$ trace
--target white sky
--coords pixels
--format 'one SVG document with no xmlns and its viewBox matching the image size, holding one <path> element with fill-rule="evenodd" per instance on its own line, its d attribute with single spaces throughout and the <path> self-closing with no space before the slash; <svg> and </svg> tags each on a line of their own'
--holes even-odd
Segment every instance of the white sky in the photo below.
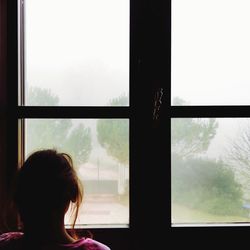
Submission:
<svg viewBox="0 0 250 250">
<path fill-rule="evenodd" d="M 218 126 L 214 139 L 212 140 L 207 152 L 206 151 L 206 156 L 211 157 L 209 158 L 223 159 L 227 154 L 227 150 L 229 150 L 231 143 L 231 141 L 236 140 L 237 140 L 237 138 L 246 127 L 246 126 L 250 124 L 250 119 L 248 118 L 217 118 Z"/>
<path fill-rule="evenodd" d="M 223 105 L 230 104 L 234 105 L 245 104 L 250 104 L 250 25 L 250 0 L 172 0 L 172 98 L 177 96 L 187 101 L 192 105 Z"/>
<path fill-rule="evenodd" d="M 50 88 L 54 94 L 59 96 L 61 105 L 107 105 L 109 100 L 129 91 L 129 0 L 25 0 L 26 10 L 26 24 L 25 28 L 26 50 L 26 81 L 28 86 L 38 86 L 42 88 Z M 172 0 L 172 98 L 177 96 L 187 101 L 192 105 L 250 104 L 250 51 L 250 0 Z M 218 119 L 219 125 L 216 136 L 207 152 L 209 156 L 218 158 L 222 155 L 229 138 L 235 136 L 242 120 L 234 119 Z"/>
<path fill-rule="evenodd" d="M 129 0 L 25 0 L 26 12 L 25 38 L 26 40 L 26 82 L 28 86 L 38 86 L 42 88 L 50 88 L 54 94 L 59 96 L 61 105 L 106 105 L 112 99 L 129 92 Z"/>
<path fill-rule="evenodd" d="M 185 100 L 191 105 L 250 105 L 250 99 L 250 0 L 172 0 L 172 80 L 171 85 L 172 93 L 172 98 L 179 97 Z M 221 118 L 217 120 L 219 124 L 216 135 L 211 144 L 207 152 L 207 156 L 214 158 L 224 157 L 226 150 L 230 145 L 230 140 L 236 139 L 241 129 L 249 119 L 233 119 Z"/>
</svg>

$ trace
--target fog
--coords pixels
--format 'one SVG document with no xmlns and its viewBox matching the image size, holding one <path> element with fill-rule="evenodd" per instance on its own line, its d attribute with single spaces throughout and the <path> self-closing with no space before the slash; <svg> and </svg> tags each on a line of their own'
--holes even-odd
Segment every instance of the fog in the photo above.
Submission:
<svg viewBox="0 0 250 250">
<path fill-rule="evenodd" d="M 250 123 L 250 119 L 246 118 L 217 118 L 218 126 L 215 137 L 212 139 L 210 145 L 206 154 L 209 158 L 222 159 L 226 157 L 227 153 L 227 152 L 230 148 L 232 141 L 237 140 L 237 138 L 241 133 L 242 129 L 243 129 Z"/>
<path fill-rule="evenodd" d="M 116 98 L 122 94 L 128 94 L 129 90 L 129 0 L 124 0 L 120 1 L 114 0 L 93 0 L 89 1 L 83 0 L 25 0 L 25 63 L 26 88 L 32 86 L 37 86 L 41 88 L 48 88 L 60 98 L 60 105 L 78 105 L 97 106 L 107 105 L 111 99 Z"/>
<path fill-rule="evenodd" d="M 67 106 L 107 106 L 112 99 L 129 94 L 129 0 L 25 0 L 25 90 L 28 91 L 32 87 L 50 90 L 50 95 L 36 96 L 46 106 L 46 99 L 57 96 L 59 100 L 58 105 Z M 65 129 L 58 131 L 56 136 L 64 135 L 67 139 L 71 132 L 80 124 L 91 129 L 91 143 L 92 149 L 88 160 L 77 167 L 80 179 L 84 181 L 85 193 L 84 205 L 80 210 L 77 223 L 82 224 L 116 224 L 127 225 L 129 221 L 128 189 L 126 187 L 129 176 L 129 168 L 120 165 L 116 159 L 107 154 L 106 150 L 98 143 L 96 128 L 96 120 L 90 119 L 72 119 L 72 125 L 65 134 Z M 26 152 L 28 147 L 27 140 L 39 148 L 50 147 L 71 149 L 66 147 L 69 142 L 63 138 L 60 145 L 54 140 L 55 134 L 51 132 L 55 129 L 57 121 L 39 120 L 45 128 L 39 127 L 39 123 L 35 123 L 35 119 L 31 120 L 26 119 Z M 26 95 L 26 105 L 30 105 L 28 95 Z M 77 153 L 81 148 L 77 148 L 73 153 Z M 44 135 L 38 135 L 37 130 Z M 68 215 L 65 221 L 69 223 Z"/>
<path fill-rule="evenodd" d="M 250 105 L 250 99 L 249 92 L 250 80 L 249 66 L 250 64 L 250 33 L 249 28 L 250 18 L 249 14 L 250 10 L 250 1 L 244 0 L 238 0 L 237 3 L 233 0 L 173 0 L 172 5 L 172 79 L 171 85 L 172 103 L 174 98 L 178 97 L 184 100 L 189 105 Z M 236 140 L 241 127 L 246 123 L 247 119 L 231 119 L 221 118 L 217 120 L 219 125 L 216 135 L 212 141 L 206 154 L 209 157 L 218 159 L 225 156 L 226 150 L 230 145 L 230 140 Z"/>
<path fill-rule="evenodd" d="M 249 91 L 250 81 L 250 73 L 249 69 L 250 61 L 250 33 L 249 29 L 250 17 L 250 0 L 173 0 L 172 5 L 171 92 L 171 100 L 173 105 L 175 96 L 184 101 L 185 105 L 250 105 Z M 249 158 L 249 128 L 250 120 L 246 118 L 215 118 L 218 125 L 215 136 L 210 141 L 209 136 L 213 134 L 213 129 L 201 131 L 188 120 L 184 120 L 179 123 L 175 121 L 176 129 L 172 128 L 173 136 L 177 136 L 172 141 L 171 184 L 171 217 L 172 223 L 185 223 L 189 224 L 200 223 L 220 223 L 249 222 L 250 187 Z M 206 151 L 206 142 L 210 142 L 208 149 Z M 186 156 L 184 150 L 191 153 Z"/>
<path fill-rule="evenodd" d="M 174 0 L 172 3 L 172 98 L 177 96 L 185 100 L 191 105 L 249 105 L 250 101 L 249 93 L 250 79 L 250 73 L 249 69 L 250 61 L 250 33 L 249 28 L 250 18 L 249 14 L 250 10 L 250 1 L 246 0 L 206 0 Z"/>
<path fill-rule="evenodd" d="M 249 156 L 249 143 L 250 139 L 249 126 L 250 122 L 249 118 L 217 118 L 216 120 L 198 119 L 176 118 L 171 120 L 172 128 L 172 135 L 171 140 L 172 144 L 171 167 L 171 220 L 173 224 L 180 223 L 191 224 L 222 223 L 249 222 L 250 187 Z M 205 146 L 210 142 L 208 149 Z"/>
</svg>

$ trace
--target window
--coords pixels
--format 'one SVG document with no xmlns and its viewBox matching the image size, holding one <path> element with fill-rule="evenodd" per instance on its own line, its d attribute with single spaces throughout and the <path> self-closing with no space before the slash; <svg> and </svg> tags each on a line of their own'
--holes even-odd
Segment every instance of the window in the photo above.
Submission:
<svg viewBox="0 0 250 250">
<path fill-rule="evenodd" d="M 99 0 L 89 1 L 76 0 L 69 5 L 69 0 L 57 1 L 26 0 L 20 4 L 20 59 L 20 105 L 26 113 L 20 119 L 20 128 L 22 135 L 20 145 L 23 159 L 36 150 L 40 149 L 53 148 L 69 153 L 72 157 L 78 174 L 84 185 L 85 195 L 84 203 L 78 217 L 77 227 L 129 227 L 129 221 L 129 109 L 129 1 L 119 1 L 109 0 L 104 2 Z M 110 108 L 100 116 L 100 107 L 110 106 Z M 66 217 L 66 223 L 70 225 L 70 211 Z M 58 112 L 51 112 L 56 105 Z M 32 118 L 28 108 L 32 107 Z M 92 114 L 86 115 L 88 109 Z M 41 114 L 46 114 L 46 120 Z M 77 109 L 78 115 L 73 114 Z"/>
<path fill-rule="evenodd" d="M 60 151 L 69 153 L 74 160 L 76 170 L 78 175 L 84 186 L 84 200 L 78 215 L 77 227 L 87 226 L 104 227 L 128 227 L 129 223 L 129 119 L 25 119 L 25 152 L 28 156 L 29 153 L 39 149 L 48 148 L 55 148 Z M 70 210 L 66 217 L 65 223 L 70 224 Z"/>
<path fill-rule="evenodd" d="M 172 93 L 172 105 L 176 96 L 183 99 L 190 105 L 249 105 L 249 99 L 246 93 L 250 79 L 250 75 L 248 69 L 250 54 L 249 45 L 250 34 L 248 30 L 249 17 L 248 12 L 250 6 L 248 2 L 244 0 L 237 1 L 229 0 L 210 1 L 204 0 L 201 1 L 195 0 L 186 1 L 182 0 L 174 0 L 172 4 Z"/>
<path fill-rule="evenodd" d="M 248 29 L 249 19 L 248 13 L 250 6 L 247 1 L 229 1 L 219 0 L 215 1 L 181 0 L 174 0 L 172 4 L 172 49 L 171 114 L 171 220 L 172 226 L 242 225 L 249 222 L 249 172 L 248 168 L 249 160 L 249 138 L 248 134 L 249 126 L 249 114 L 247 106 L 242 105 L 249 105 L 249 98 L 247 94 L 249 87 L 249 71 L 247 70 L 249 58 L 249 48 L 248 43 L 250 36 Z"/>
<path fill-rule="evenodd" d="M 227 223 L 244 223 L 249 222 L 249 177 L 248 173 L 249 149 L 249 118 L 173 118 L 171 121 L 171 134 L 172 158 L 171 162 L 172 166 L 172 224 Z"/>
<path fill-rule="evenodd" d="M 5 195 L 10 193 L 12 181 L 16 171 L 17 162 L 23 162 L 25 155 L 25 139 L 28 134 L 25 130 L 30 121 L 59 119 L 75 121 L 107 120 L 124 120 L 129 121 L 129 210 L 129 227 L 121 228 L 119 224 L 112 228 L 106 225 L 102 226 L 91 225 L 90 230 L 96 239 L 105 243 L 113 249 L 145 249 L 152 246 L 157 248 L 160 243 L 146 239 L 151 239 L 152 231 L 147 229 L 165 226 L 168 206 L 164 202 L 167 195 L 165 187 L 167 173 L 164 162 L 165 152 L 165 140 L 160 140 L 165 132 L 162 121 L 163 115 L 158 116 L 157 120 L 152 120 L 153 106 L 153 99 L 158 89 L 164 88 L 166 83 L 165 70 L 165 58 L 169 58 L 166 47 L 168 41 L 165 36 L 166 28 L 166 13 L 170 11 L 168 2 L 161 3 L 137 0 L 130 2 L 129 31 L 129 84 L 123 94 L 129 91 L 129 105 L 119 106 L 110 106 L 108 102 L 102 100 L 102 103 L 94 104 L 76 104 L 70 105 L 66 102 L 56 105 L 48 104 L 44 105 L 40 104 L 24 105 L 28 96 L 25 80 L 28 76 L 29 70 L 26 64 L 25 71 L 17 66 L 20 59 L 24 67 L 24 56 L 19 58 L 18 49 L 18 41 L 24 42 L 23 32 L 18 33 L 18 24 L 20 19 L 21 30 L 25 27 L 24 22 L 25 16 L 22 11 L 19 19 L 17 15 L 19 1 L 15 0 L 6 0 L 7 8 L 7 72 L 6 93 L 7 105 L 3 107 L 3 119 L 7 121 L 6 136 L 6 164 L 0 165 L 0 169 L 4 175 L 5 181 L 0 183 L 4 188 L 0 190 L 0 205 L 7 201 Z M 9 209 L 8 221 L 12 221 L 12 228 L 16 228 L 16 218 Z M 162 200 L 162 206 L 155 206 L 154 200 Z M 62 100 L 58 93 L 51 90 L 52 97 L 56 95 Z M 80 234 L 87 227 L 77 229 Z M 25 55 L 26 51 L 19 50 L 20 55 Z M 164 91 L 165 98 L 170 92 Z M 18 80 L 20 80 L 20 88 L 18 92 Z M 23 43 L 19 48 L 25 48 Z M 164 110 L 162 105 L 161 114 Z M 158 170 L 154 171 L 156 165 Z M 164 191 L 159 193 L 159 189 Z M 114 99 L 108 97 L 105 99 Z"/>
<path fill-rule="evenodd" d="M 24 81 L 26 97 L 25 104 L 31 106 L 49 106 L 53 105 L 60 106 L 104 106 L 113 105 L 128 106 L 129 102 L 125 103 L 111 104 L 112 100 L 122 95 L 128 96 L 129 92 L 129 0 L 109 0 L 105 1 L 97 0 L 87 1 L 75 0 L 69 4 L 69 0 L 25 0 L 24 19 L 24 42 L 25 77 Z M 46 99 L 42 99 L 42 93 L 36 91 L 37 88 L 42 89 L 48 89 L 52 94 L 57 96 L 59 102 L 51 104 Z"/>
</svg>

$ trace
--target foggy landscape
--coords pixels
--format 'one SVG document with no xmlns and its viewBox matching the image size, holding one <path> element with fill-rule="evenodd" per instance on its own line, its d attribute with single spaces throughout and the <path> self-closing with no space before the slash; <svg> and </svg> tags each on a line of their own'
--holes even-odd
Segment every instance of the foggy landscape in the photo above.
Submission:
<svg viewBox="0 0 250 250">
<path fill-rule="evenodd" d="M 245 0 L 233 1 L 235 0 L 173 0 L 172 5 L 172 43 L 171 66 L 171 87 L 172 105 L 208 106 L 225 105 L 250 105 L 249 89 L 250 83 L 250 45 L 249 21 L 250 2 Z M 195 224 L 249 222 L 250 214 L 249 210 L 250 198 L 250 118 L 241 118 L 240 113 L 238 118 L 227 118 L 229 117 L 210 119 L 190 119 L 172 119 L 171 138 L 172 157 L 171 172 L 172 189 L 171 193 L 172 205 L 172 224 Z"/>
<path fill-rule="evenodd" d="M 25 0 L 25 77 L 26 105 L 34 106 L 129 106 L 129 0 L 124 0 L 93 0 L 89 1 L 81 0 L 70 1 L 66 0 Z M 79 225 L 118 225 L 122 227 L 127 226 L 129 222 L 129 199 L 128 195 L 129 167 L 128 151 L 129 123 L 126 119 L 107 120 L 91 119 L 26 119 L 26 135 L 25 142 L 26 156 L 37 149 L 52 148 L 69 153 L 73 158 L 77 172 L 84 185 L 85 194 L 84 205 L 81 209 L 77 223 Z M 70 224 L 69 214 L 67 213 L 66 224 Z M 109 135 L 115 134 L 114 139 Z"/>
</svg>

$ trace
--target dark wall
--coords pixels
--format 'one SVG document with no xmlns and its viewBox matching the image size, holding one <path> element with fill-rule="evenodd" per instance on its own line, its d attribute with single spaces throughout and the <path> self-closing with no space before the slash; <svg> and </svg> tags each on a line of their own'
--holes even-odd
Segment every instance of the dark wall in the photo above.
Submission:
<svg viewBox="0 0 250 250">
<path fill-rule="evenodd" d="M 7 17 L 7 12 L 6 14 L 7 6 L 7 0 L 0 0 L 0 218 L 4 216 L 3 209 L 4 202 L 6 194 L 4 191 L 5 184 L 6 186 L 4 175 L 5 177 L 6 161 L 6 144 L 7 146 L 6 139 L 6 105 L 7 107 L 6 98 L 7 95 L 6 90 L 7 86 L 6 79 L 7 71 L 6 73 L 7 65 L 6 67 L 7 61 L 7 21 L 6 23 Z M 3 223 L 4 223 L 2 219 L 0 219 L 0 231 L 4 227 Z"/>
<path fill-rule="evenodd" d="M 7 53 L 6 32 L 6 17 L 7 19 L 6 10 L 6 0 L 1 0 L 0 3 L 0 48 L 0 104 L 1 110 L 6 104 L 6 57 Z"/>
</svg>

